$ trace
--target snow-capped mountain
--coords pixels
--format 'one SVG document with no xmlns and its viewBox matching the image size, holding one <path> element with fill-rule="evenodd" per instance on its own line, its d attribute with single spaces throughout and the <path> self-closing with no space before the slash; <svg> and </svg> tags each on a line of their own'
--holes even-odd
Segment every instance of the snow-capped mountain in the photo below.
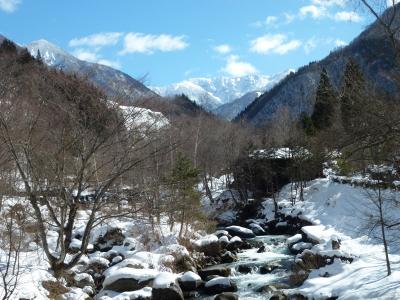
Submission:
<svg viewBox="0 0 400 300">
<path fill-rule="evenodd" d="M 210 111 L 216 111 L 218 108 L 228 104 L 242 97 L 247 94 L 254 92 L 264 92 L 273 86 L 289 73 L 288 71 L 273 76 L 261 75 L 251 75 L 240 77 L 219 77 L 209 78 L 203 77 L 190 79 L 164 87 L 153 87 L 152 89 L 159 94 L 163 96 L 170 96 L 184 94 L 201 106 Z M 248 101 L 242 101 L 244 104 L 235 107 L 240 111 L 246 107 L 249 103 L 255 99 L 256 95 L 252 100 L 251 97 L 247 97 Z M 251 94 L 255 95 L 256 93 Z"/>
<path fill-rule="evenodd" d="M 215 96 L 211 93 L 200 86 L 196 84 L 189 80 L 186 80 L 181 82 L 164 87 L 152 87 L 152 90 L 162 96 L 167 97 L 184 94 L 191 100 L 197 103 L 197 104 L 210 111 L 218 107 L 223 104 L 221 99 Z"/>
<path fill-rule="evenodd" d="M 80 60 L 59 47 L 45 40 L 39 40 L 33 42 L 26 46 L 32 56 L 37 57 L 39 50 L 43 62 L 50 67 L 62 70 L 67 73 L 76 74 L 88 79 L 90 81 L 105 92 L 108 96 L 131 102 L 141 98 L 145 98 L 159 96 L 141 83 L 130 76 L 122 72 L 107 66 Z"/>
<path fill-rule="evenodd" d="M 201 87 L 215 96 L 221 99 L 222 104 L 228 103 L 240 97 L 249 92 L 257 90 L 261 90 L 265 88 L 273 79 L 269 76 L 263 75 L 247 75 L 249 76 L 237 77 L 227 77 L 205 78 L 196 78 L 190 79 L 193 83 Z"/>
<path fill-rule="evenodd" d="M 257 98 L 272 88 L 277 84 L 284 78 L 289 74 L 295 70 L 290 69 L 286 71 L 269 77 L 268 78 L 268 83 L 260 88 L 261 89 L 251 91 L 232 101 L 224 104 L 220 106 L 213 110 L 214 113 L 219 116 L 228 120 L 232 120 Z"/>
<path fill-rule="evenodd" d="M 42 39 L 33 42 L 26 46 L 32 56 L 37 57 L 39 50 L 42 59 L 45 64 L 51 67 L 57 67 L 60 69 L 71 68 L 71 69 L 75 68 L 79 66 L 79 60 L 64 50 L 46 40 Z"/>
</svg>

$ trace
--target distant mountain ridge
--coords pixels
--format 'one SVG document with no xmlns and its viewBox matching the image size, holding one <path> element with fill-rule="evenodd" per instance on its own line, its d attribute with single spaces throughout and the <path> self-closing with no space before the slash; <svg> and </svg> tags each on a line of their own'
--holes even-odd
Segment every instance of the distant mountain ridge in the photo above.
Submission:
<svg viewBox="0 0 400 300">
<path fill-rule="evenodd" d="M 277 84 L 284 78 L 288 75 L 294 72 L 294 70 L 290 69 L 284 72 L 279 73 L 271 77 L 267 85 L 262 87 L 262 89 L 251 91 L 236 99 L 232 101 L 222 105 L 213 110 L 216 115 L 228 120 L 233 120 L 237 116 L 249 105 L 257 98 L 267 91 L 274 87 Z"/>
<path fill-rule="evenodd" d="M 107 66 L 80 60 L 59 47 L 45 40 L 39 40 L 31 43 L 26 46 L 32 56 L 36 57 L 39 50 L 43 62 L 50 67 L 72 74 L 77 74 L 86 78 L 96 86 L 102 90 L 110 97 L 120 99 L 129 103 L 144 98 L 158 97 L 158 95 L 137 80 L 126 74 L 120 71 Z"/>
<path fill-rule="evenodd" d="M 256 99 L 249 95 L 253 95 L 257 92 L 263 92 L 270 88 L 288 74 L 291 70 L 271 76 L 257 74 L 239 77 L 225 77 L 227 76 L 207 78 L 208 77 L 193 78 L 164 87 L 152 87 L 152 89 L 162 96 L 171 96 L 184 94 L 194 101 L 198 104 L 210 111 L 216 112 L 219 115 L 231 119 L 233 112 L 239 113 L 248 103 Z M 229 111 L 229 104 L 236 101 L 236 110 Z M 248 101 L 238 100 L 246 95 L 249 94 L 244 98 Z M 222 105 L 226 109 L 219 109 Z M 225 110 L 229 116 L 224 115 Z M 243 102 L 245 106 L 239 104 Z"/>
<path fill-rule="evenodd" d="M 400 68 L 395 63 L 395 55 L 394 51 L 386 37 L 381 26 L 378 22 L 375 22 L 363 32 L 348 45 L 333 52 L 321 61 L 313 62 L 308 65 L 301 68 L 295 73 L 289 75 L 269 91 L 262 95 L 249 105 L 236 119 L 246 121 L 256 126 L 260 126 L 274 118 L 282 107 L 287 107 L 294 118 L 298 118 L 303 112 L 311 114 L 313 110 L 315 99 L 315 94 L 322 68 L 326 68 L 329 76 L 336 89 L 339 89 L 345 67 L 349 59 L 355 60 L 360 66 L 367 80 L 371 82 L 380 90 L 391 95 L 395 98 L 400 98 L 400 88 L 395 81 L 395 75 L 400 73 Z M 400 12 L 396 17 L 397 25 L 400 25 Z M 398 13 L 400 6 L 398 3 L 397 8 Z"/>
<path fill-rule="evenodd" d="M 151 119 L 150 116 L 159 116 L 161 113 L 169 119 L 173 119 L 179 117 L 195 117 L 201 114 L 211 116 L 211 114 L 185 96 L 172 97 L 168 99 L 163 98 L 151 91 L 150 92 L 150 97 L 128 98 L 122 103 L 118 103 L 122 108 L 126 107 L 130 107 L 133 109 L 143 109 L 144 116 L 142 116 L 144 120 Z M 76 74 L 80 77 L 84 77 L 81 72 L 80 65 L 87 63 L 79 60 L 60 48 L 44 40 L 42 40 L 31 44 L 27 51 L 30 51 L 31 55 L 36 57 L 38 54 L 38 50 L 40 51 L 41 61 L 50 68 L 54 68 L 58 70 L 62 70 L 66 73 L 71 73 Z M 22 47 L 0 34 L 0 46 L 6 38 L 16 46 L 18 53 L 27 48 Z M 123 73 L 112 69 L 111 72 Z M 144 91 L 146 92 L 150 90 L 145 86 Z M 114 103 L 114 99 L 110 98 L 110 103 Z M 92 64 L 97 67 L 102 65 Z M 47 75 L 47 69 L 45 73 Z"/>
<path fill-rule="evenodd" d="M 222 105 L 216 108 L 213 112 L 217 115 L 228 120 L 232 120 L 233 119 L 237 116 L 250 104 L 258 97 L 264 93 L 260 91 L 253 91 L 248 93 L 247 93 L 241 97 L 236 99 L 233 101 Z"/>
</svg>

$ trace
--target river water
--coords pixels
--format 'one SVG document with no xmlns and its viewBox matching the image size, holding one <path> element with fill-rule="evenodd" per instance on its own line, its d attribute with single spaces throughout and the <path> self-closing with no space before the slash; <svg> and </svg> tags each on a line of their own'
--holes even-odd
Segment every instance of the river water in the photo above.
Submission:
<svg viewBox="0 0 400 300">
<path fill-rule="evenodd" d="M 294 256 L 289 253 L 286 244 L 287 236 L 268 235 L 266 236 L 260 236 L 253 239 L 255 241 L 262 242 L 265 246 L 267 250 L 263 253 L 257 253 L 258 248 L 253 248 L 242 252 L 238 254 L 238 260 L 234 263 L 218 265 L 221 266 L 226 266 L 231 268 L 231 274 L 230 278 L 237 284 L 238 288 L 237 294 L 239 295 L 239 300 L 253 300 L 268 299 L 268 294 L 264 292 L 259 292 L 258 290 L 263 287 L 270 284 L 274 285 L 285 284 L 289 275 L 289 269 L 294 260 Z M 281 266 L 271 272 L 266 274 L 262 274 L 262 267 L 270 266 L 275 265 Z M 240 265 L 251 266 L 251 272 L 246 274 L 240 273 L 238 269 Z M 215 295 L 213 296 L 202 296 L 197 299 L 210 300 L 214 299 Z"/>
</svg>

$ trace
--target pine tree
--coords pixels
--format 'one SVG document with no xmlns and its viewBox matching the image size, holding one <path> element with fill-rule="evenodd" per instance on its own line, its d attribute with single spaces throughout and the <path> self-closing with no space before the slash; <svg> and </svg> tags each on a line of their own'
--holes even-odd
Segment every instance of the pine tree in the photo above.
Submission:
<svg viewBox="0 0 400 300">
<path fill-rule="evenodd" d="M 7 39 L 4 39 L 2 43 L 0 45 L 0 52 L 4 52 L 15 53 L 17 52 L 17 48 L 15 44 L 11 41 Z"/>
<path fill-rule="evenodd" d="M 360 115 L 364 109 L 363 108 L 365 100 L 364 94 L 365 90 L 365 81 L 362 73 L 357 63 L 353 60 L 349 60 L 346 66 L 343 78 L 341 90 L 341 115 L 342 121 L 344 128 L 347 132 L 353 131 L 359 125 L 360 119 Z"/>
<path fill-rule="evenodd" d="M 27 64 L 33 61 L 34 61 L 34 59 L 31 55 L 27 49 L 23 49 L 18 55 L 17 60 L 18 63 L 23 64 Z"/>
<path fill-rule="evenodd" d="M 39 49 L 37 51 L 36 59 L 39 63 L 43 63 L 43 61 L 41 53 Z"/>
<path fill-rule="evenodd" d="M 319 83 L 316 94 L 316 99 L 313 113 L 311 117 L 315 129 L 320 130 L 327 129 L 332 125 L 335 111 L 336 97 L 334 89 L 329 79 L 327 72 L 325 68 L 323 68 L 321 74 Z"/>
<path fill-rule="evenodd" d="M 199 181 L 199 171 L 188 158 L 184 157 L 182 154 L 178 154 L 174 167 L 168 179 L 166 180 L 173 192 L 172 203 L 172 207 L 178 214 L 178 218 L 181 224 L 179 235 L 179 237 L 182 237 L 184 225 L 188 226 L 188 222 L 199 217 L 200 207 L 200 193 L 195 189 Z"/>
</svg>

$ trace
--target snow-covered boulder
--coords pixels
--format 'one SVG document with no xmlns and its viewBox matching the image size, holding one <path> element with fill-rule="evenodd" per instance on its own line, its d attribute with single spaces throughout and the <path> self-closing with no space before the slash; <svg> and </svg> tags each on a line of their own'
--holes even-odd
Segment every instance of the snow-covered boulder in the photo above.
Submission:
<svg viewBox="0 0 400 300">
<path fill-rule="evenodd" d="M 135 291 L 131 291 L 120 293 L 109 290 L 104 290 L 100 291 L 100 293 L 96 295 L 96 299 L 99 300 L 148 300 L 152 300 L 152 288 L 150 287 L 143 287 L 145 288 Z"/>
<path fill-rule="evenodd" d="M 235 283 L 228 277 L 218 277 L 206 282 L 205 287 L 205 293 L 213 295 L 225 292 L 235 292 L 237 291 L 237 287 Z"/>
<path fill-rule="evenodd" d="M 291 237 L 286 240 L 286 244 L 289 245 L 294 244 L 302 240 L 302 236 L 301 234 L 297 234 Z"/>
<path fill-rule="evenodd" d="M 222 238 L 220 237 L 225 236 L 229 237 L 229 235 L 228 231 L 224 230 L 218 230 L 212 234 L 216 235 L 218 238 Z"/>
<path fill-rule="evenodd" d="M 113 258 L 112 259 L 111 263 L 114 264 L 116 264 L 122 261 L 123 260 L 122 256 L 118 255 Z"/>
<path fill-rule="evenodd" d="M 93 256 L 93 257 L 89 259 L 87 263 L 86 272 L 92 274 L 101 274 L 109 267 L 110 263 L 107 259 L 100 256 Z"/>
<path fill-rule="evenodd" d="M 287 246 L 289 250 L 292 254 L 297 254 L 302 252 L 302 250 L 306 249 L 310 249 L 313 245 L 314 244 L 304 242 L 302 234 L 295 234 L 287 239 L 286 242 Z"/>
<path fill-rule="evenodd" d="M 193 242 L 196 248 L 199 252 L 203 252 L 206 256 L 210 256 L 214 257 L 219 255 L 221 249 L 218 237 L 215 235 L 211 234 L 203 237 Z"/>
<path fill-rule="evenodd" d="M 222 236 L 219 238 L 219 242 L 221 246 L 221 248 L 225 248 L 229 243 L 229 239 L 228 236 Z"/>
<path fill-rule="evenodd" d="M 290 252 L 293 254 L 298 254 L 307 249 L 311 249 L 313 246 L 313 244 L 312 243 L 302 242 L 300 240 L 300 242 L 293 244 L 289 247 Z"/>
<path fill-rule="evenodd" d="M 150 284 L 159 273 L 160 272 L 153 269 L 135 269 L 127 267 L 123 267 L 107 274 L 104 280 L 103 285 L 104 290 L 111 290 L 119 292 L 132 291 L 138 290 L 150 285 Z"/>
<path fill-rule="evenodd" d="M 249 227 L 250 227 L 254 234 L 259 235 L 265 235 L 266 233 L 265 231 L 259 224 L 255 223 L 250 223 Z"/>
<path fill-rule="evenodd" d="M 171 273 L 165 272 L 161 272 L 163 273 L 158 274 L 153 283 L 152 300 L 163 300 L 167 299 L 172 300 L 184 300 L 183 293 L 176 279 L 176 275 Z"/>
<path fill-rule="evenodd" d="M 81 288 L 88 286 L 94 287 L 95 285 L 94 281 L 92 277 L 92 276 L 87 273 L 79 273 L 81 274 L 76 274 L 74 277 L 74 286 Z"/>
<path fill-rule="evenodd" d="M 321 243 L 324 239 L 327 239 L 327 235 L 326 233 L 325 226 L 323 225 L 314 225 L 310 226 L 304 226 L 302 229 L 302 230 L 306 236 L 309 241 L 315 244 Z M 328 238 L 329 239 L 330 238 L 330 234 Z"/>
<path fill-rule="evenodd" d="M 226 248 L 227 250 L 231 251 L 235 251 L 240 248 L 243 244 L 243 242 L 241 238 L 237 236 L 234 236 L 229 242 Z"/>
<path fill-rule="evenodd" d="M 244 227 L 238 226 L 230 226 L 225 228 L 229 233 L 229 234 L 233 236 L 237 236 L 241 238 L 247 239 L 248 238 L 253 238 L 256 236 L 252 230 Z"/>
<path fill-rule="evenodd" d="M 178 282 L 180 286 L 183 291 L 193 291 L 199 288 L 203 283 L 203 282 L 200 276 L 197 274 L 191 271 L 187 271 L 189 272 L 185 272 L 182 276 L 178 278 Z"/>
</svg>

